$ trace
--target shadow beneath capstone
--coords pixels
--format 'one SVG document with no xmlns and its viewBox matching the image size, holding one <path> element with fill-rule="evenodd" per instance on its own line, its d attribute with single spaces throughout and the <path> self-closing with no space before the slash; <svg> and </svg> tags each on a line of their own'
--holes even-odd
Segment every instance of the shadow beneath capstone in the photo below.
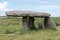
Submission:
<svg viewBox="0 0 60 40">
<path fill-rule="evenodd" d="M 45 28 L 47 29 L 39 28 L 40 27 L 36 28 L 36 27 L 31 29 L 25 30 L 20 30 L 20 34 L 19 32 L 20 35 L 29 34 L 41 31 L 45 32 L 44 31 L 54 32 L 58 30 L 56 29 L 51 29 Z"/>
<path fill-rule="evenodd" d="M 37 27 L 35 26 L 27 30 L 31 31 L 36 30 L 34 31 L 40 30 L 38 31 L 43 30 L 48 30 L 57 31 L 57 29 L 55 28 L 43 28 L 43 26 L 41 25 Z"/>
</svg>

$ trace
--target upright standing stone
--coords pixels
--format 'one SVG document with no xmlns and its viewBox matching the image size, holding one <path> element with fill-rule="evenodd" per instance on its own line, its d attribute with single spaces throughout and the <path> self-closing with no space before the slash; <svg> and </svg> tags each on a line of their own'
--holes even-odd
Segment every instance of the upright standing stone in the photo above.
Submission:
<svg viewBox="0 0 60 40">
<path fill-rule="evenodd" d="M 28 28 L 28 18 L 26 16 L 22 18 L 22 20 L 23 30 L 27 30 Z"/>
<path fill-rule="evenodd" d="M 53 20 L 49 17 L 45 17 L 44 22 L 45 29 L 46 28 L 55 28 L 56 26 L 56 25 Z"/>
<path fill-rule="evenodd" d="M 34 17 L 29 17 L 29 19 L 28 23 L 29 29 L 31 29 L 35 28 L 34 25 Z"/>
</svg>

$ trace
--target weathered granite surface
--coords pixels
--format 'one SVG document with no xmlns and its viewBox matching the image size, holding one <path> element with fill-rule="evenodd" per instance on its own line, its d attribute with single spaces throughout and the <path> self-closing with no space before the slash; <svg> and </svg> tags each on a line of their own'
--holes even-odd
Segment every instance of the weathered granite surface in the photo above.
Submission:
<svg viewBox="0 0 60 40">
<path fill-rule="evenodd" d="M 6 14 L 8 16 L 22 16 L 20 17 L 25 16 L 36 17 L 42 17 L 51 16 L 49 15 L 51 14 L 42 12 L 38 12 L 26 11 L 7 11 Z"/>
</svg>

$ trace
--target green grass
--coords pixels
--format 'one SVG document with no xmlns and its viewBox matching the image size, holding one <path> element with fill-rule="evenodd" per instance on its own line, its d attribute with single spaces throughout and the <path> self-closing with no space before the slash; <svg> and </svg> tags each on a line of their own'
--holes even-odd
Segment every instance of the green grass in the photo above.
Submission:
<svg viewBox="0 0 60 40">
<path fill-rule="evenodd" d="M 58 26 L 55 28 L 58 30 L 45 29 L 39 29 L 31 30 L 23 31 L 21 30 L 22 26 L 22 19 L 18 17 L 14 18 L 16 17 L 12 18 L 0 17 L 0 40 L 60 40 L 60 18 L 54 17 L 56 18 L 52 18 L 57 24 Z M 43 23 L 43 18 L 35 18 L 35 25 L 37 29 L 39 26 L 39 24 Z M 58 24 L 59 22 L 59 26 Z"/>
<path fill-rule="evenodd" d="M 54 20 L 57 26 L 59 26 L 60 24 L 60 17 L 53 17 L 52 19 Z"/>
</svg>

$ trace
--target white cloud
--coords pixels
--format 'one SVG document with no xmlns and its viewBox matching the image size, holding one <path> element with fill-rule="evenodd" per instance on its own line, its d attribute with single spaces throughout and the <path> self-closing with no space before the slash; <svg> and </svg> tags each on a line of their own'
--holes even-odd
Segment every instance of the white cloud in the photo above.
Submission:
<svg viewBox="0 0 60 40">
<path fill-rule="evenodd" d="M 24 5 L 24 6 L 20 8 L 24 9 L 22 8 L 27 9 L 34 9 L 39 10 L 44 9 L 42 10 L 46 9 L 48 10 L 51 9 L 58 10 L 59 9 L 60 11 L 60 5 L 39 5 L 35 6 L 31 5 Z"/>
<path fill-rule="evenodd" d="M 49 4 L 49 2 L 47 1 L 35 0 L 31 2 L 34 2 L 32 3 L 44 4 Z"/>
<path fill-rule="evenodd" d="M 32 10 L 33 9 L 39 9 L 37 10 L 46 9 L 55 9 L 53 10 L 59 9 L 60 11 L 60 5 L 42 5 L 38 6 L 33 6 Z M 31 5 L 30 7 L 32 7 Z"/>
<path fill-rule="evenodd" d="M 4 3 L 0 3 L 0 10 L 6 9 L 8 2 L 2 2 Z"/>
<path fill-rule="evenodd" d="M 60 9 L 60 5 L 44 5 L 46 6 L 41 6 L 41 9 Z"/>
<path fill-rule="evenodd" d="M 28 2 L 36 3 L 37 4 L 49 4 L 49 2 L 48 1 L 36 0 L 28 0 Z"/>
<path fill-rule="evenodd" d="M 5 2 L 0 3 L 0 11 L 6 11 L 11 10 L 13 9 L 9 9 L 8 6 L 8 2 L 5 1 Z"/>
</svg>

